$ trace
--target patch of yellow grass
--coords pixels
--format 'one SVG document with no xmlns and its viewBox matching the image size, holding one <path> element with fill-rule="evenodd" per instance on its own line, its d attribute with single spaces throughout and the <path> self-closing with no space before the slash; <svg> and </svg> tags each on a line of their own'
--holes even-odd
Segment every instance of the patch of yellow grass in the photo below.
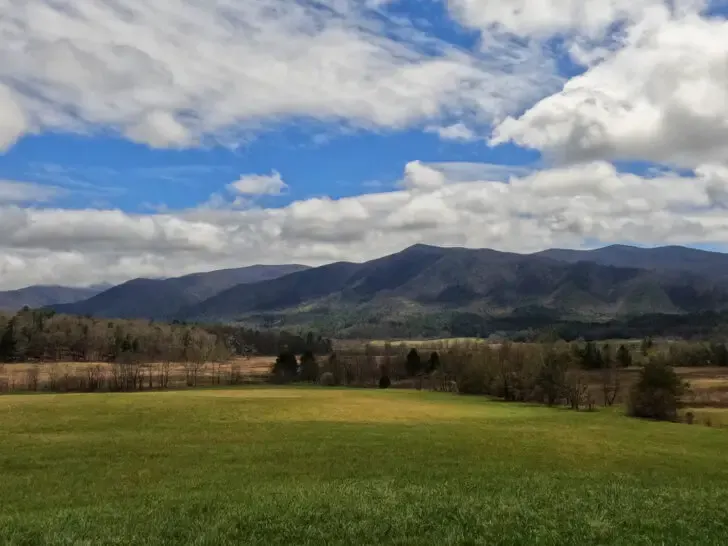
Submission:
<svg viewBox="0 0 728 546">
<path fill-rule="evenodd" d="M 337 389 L 277 388 L 266 388 L 202 391 L 190 391 L 189 395 L 219 398 L 234 398 L 238 401 L 249 400 L 258 413 L 258 419 L 277 421 L 376 423 L 423 423 L 457 421 L 464 419 L 501 419 L 523 415 L 524 408 L 515 405 L 487 403 L 485 399 L 463 402 L 461 397 L 412 391 L 395 391 Z"/>
<path fill-rule="evenodd" d="M 691 411 L 694 413 L 695 424 L 723 427 L 728 427 L 728 408 L 706 407 L 699 408 L 687 408 L 684 412 Z"/>
</svg>

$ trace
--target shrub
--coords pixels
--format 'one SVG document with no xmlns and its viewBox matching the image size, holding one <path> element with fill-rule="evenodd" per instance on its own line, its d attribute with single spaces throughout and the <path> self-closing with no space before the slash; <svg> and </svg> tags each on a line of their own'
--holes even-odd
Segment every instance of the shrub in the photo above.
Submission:
<svg viewBox="0 0 728 546">
<path fill-rule="evenodd" d="M 33 391 L 37 391 L 39 385 L 40 369 L 37 364 L 28 368 L 26 372 L 26 385 L 28 390 Z"/>
<path fill-rule="evenodd" d="M 347 385 L 346 362 L 338 358 L 337 353 L 331 353 L 327 359 L 323 363 L 323 367 L 322 371 L 324 374 L 328 372 L 332 375 L 335 386 L 339 384 Z"/>
<path fill-rule="evenodd" d="M 565 376 L 565 380 L 564 393 L 566 402 L 573 410 L 578 410 L 583 406 L 587 406 L 587 409 L 592 409 L 593 405 L 593 400 L 589 392 L 588 377 L 580 370 L 573 369 L 568 371 Z"/>
<path fill-rule="evenodd" d="M 427 371 L 431 373 L 436 370 L 440 369 L 440 357 L 437 351 L 433 351 L 430 355 L 427 367 Z"/>
<path fill-rule="evenodd" d="M 616 359 L 620 367 L 626 368 L 632 366 L 632 357 L 630 352 L 628 348 L 623 344 L 617 349 Z"/>
<path fill-rule="evenodd" d="M 321 374 L 321 375 L 319 379 L 320 384 L 323 386 L 334 386 L 336 383 L 335 378 L 333 373 L 328 371 Z"/>
<path fill-rule="evenodd" d="M 240 365 L 236 362 L 233 362 L 230 367 L 229 377 L 228 381 L 230 385 L 237 385 L 243 383 L 243 378 Z M 160 386 L 164 387 L 166 385 L 162 385 L 162 379 L 163 375 L 160 375 Z"/>
<path fill-rule="evenodd" d="M 384 375 L 380 377 L 379 382 L 379 388 L 381 389 L 385 389 L 390 387 L 391 383 L 389 376 L 385 375 Z"/>
<path fill-rule="evenodd" d="M 295 355 L 289 352 L 282 352 L 277 359 L 273 367 L 271 379 L 275 382 L 282 383 L 295 379 L 298 369 L 298 364 Z"/>
<path fill-rule="evenodd" d="M 318 362 L 312 352 L 307 350 L 300 356 L 300 378 L 302 381 L 315 382 L 318 380 L 319 370 Z"/>
<path fill-rule="evenodd" d="M 666 421 L 676 421 L 681 397 L 685 391 L 685 385 L 679 378 L 673 369 L 658 359 L 651 359 L 644 367 L 640 373 L 639 379 L 632 389 L 630 395 L 628 411 L 630 416 Z"/>
<path fill-rule="evenodd" d="M 460 393 L 465 394 L 473 394 L 475 395 L 490 394 L 490 385 L 491 379 L 484 366 L 472 361 L 468 361 L 459 369 L 456 379 L 458 387 Z"/>
<path fill-rule="evenodd" d="M 543 355 L 541 365 L 536 378 L 536 383 L 537 391 L 540 395 L 540 399 L 548 405 L 552 406 L 559 402 L 563 395 L 565 390 L 568 361 L 561 355 L 552 350 L 550 350 Z"/>
</svg>

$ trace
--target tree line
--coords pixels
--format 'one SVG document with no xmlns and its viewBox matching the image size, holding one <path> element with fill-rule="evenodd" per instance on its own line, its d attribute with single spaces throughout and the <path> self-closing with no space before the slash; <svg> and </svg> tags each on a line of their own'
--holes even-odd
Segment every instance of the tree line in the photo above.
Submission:
<svg viewBox="0 0 728 546">
<path fill-rule="evenodd" d="M 300 352 L 308 350 L 324 353 L 331 352 L 331 341 L 309 333 L 305 336 L 286 332 L 260 331 L 227 325 L 171 324 L 142 320 L 105 319 L 56 314 L 50 310 L 33 310 L 26 308 L 12 315 L 0 313 L 0 362 L 121 362 L 126 361 L 149 362 L 183 362 L 205 360 L 219 360 L 236 355 L 274 355 L 284 351 Z"/>
<path fill-rule="evenodd" d="M 454 391 L 465 394 L 488 395 L 510 401 L 537 402 L 553 405 L 562 403 L 576 409 L 595 406 L 596 400 L 591 386 L 594 376 L 588 373 L 597 369 L 601 384 L 602 402 L 606 405 L 614 404 L 620 389 L 621 375 L 618 370 L 633 364 L 632 351 L 622 344 L 614 351 L 608 344 L 600 348 L 591 342 L 585 344 L 565 343 L 518 344 L 508 342 L 503 344 L 461 343 L 421 353 L 415 348 L 385 344 L 380 348 L 369 345 L 364 346 L 363 353 L 333 353 L 319 363 L 311 352 L 303 353 L 299 359 L 292 352 L 283 352 L 277 359 L 272 371 L 271 380 L 278 383 L 297 381 L 318 382 L 328 385 L 388 387 L 393 384 L 437 391 Z"/>
<path fill-rule="evenodd" d="M 622 401 L 627 402 L 628 412 L 632 416 L 676 421 L 682 397 L 688 390 L 674 371 L 675 366 L 727 366 L 728 362 L 726 344 L 676 342 L 657 346 L 649 337 L 638 343 L 620 344 L 585 342 L 504 343 L 496 345 L 480 343 L 459 343 L 421 352 L 404 344 L 364 345 L 358 352 L 349 348 L 349 353 L 333 353 L 320 361 L 309 351 L 299 357 L 287 351 L 278 356 L 270 379 L 277 383 L 301 381 L 331 385 L 388 388 L 392 385 L 414 388 L 495 397 L 508 401 L 539 403 L 550 406 L 563 405 L 575 410 L 593 409 L 598 405 L 610 406 Z M 636 381 L 628 385 L 623 384 L 626 376 L 624 369 L 634 369 Z"/>
</svg>

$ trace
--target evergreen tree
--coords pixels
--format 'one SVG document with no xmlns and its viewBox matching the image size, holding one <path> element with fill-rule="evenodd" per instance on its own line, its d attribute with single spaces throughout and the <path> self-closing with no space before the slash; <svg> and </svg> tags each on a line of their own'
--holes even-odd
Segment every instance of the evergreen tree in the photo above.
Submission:
<svg viewBox="0 0 728 546">
<path fill-rule="evenodd" d="M 438 352 L 433 351 L 430 355 L 428 362 L 427 369 L 428 372 L 432 372 L 440 368 L 440 358 Z"/>
<path fill-rule="evenodd" d="M 594 342 L 587 342 L 581 354 L 582 368 L 589 370 L 590 369 L 601 369 L 604 365 L 602 354 Z"/>
<path fill-rule="evenodd" d="M 621 344 L 616 353 L 616 358 L 617 362 L 620 367 L 624 368 L 628 367 L 632 365 L 632 357 L 630 352 L 625 345 Z"/>
<path fill-rule="evenodd" d="M 416 375 L 421 371 L 422 367 L 420 356 L 416 349 L 412 348 L 409 352 L 406 357 L 406 368 L 408 376 L 412 377 Z"/>
<path fill-rule="evenodd" d="M 718 366 L 728 366 L 728 350 L 724 343 L 713 343 L 710 345 L 711 359 L 711 364 Z"/>
<path fill-rule="evenodd" d="M 273 375 L 276 380 L 283 381 L 292 381 L 298 376 L 298 363 L 294 354 L 286 351 L 281 353 L 277 358 L 273 368 Z"/>
<path fill-rule="evenodd" d="M 11 362 L 16 360 L 18 356 L 16 350 L 17 344 L 15 336 L 16 330 L 16 323 L 15 319 L 11 319 L 6 326 L 5 329 L 0 338 L 0 362 Z"/>
</svg>

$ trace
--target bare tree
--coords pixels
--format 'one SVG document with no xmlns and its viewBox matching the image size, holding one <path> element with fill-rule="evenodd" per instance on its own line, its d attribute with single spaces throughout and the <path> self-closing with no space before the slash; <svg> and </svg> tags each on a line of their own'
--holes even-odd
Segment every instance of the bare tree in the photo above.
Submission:
<svg viewBox="0 0 728 546">
<path fill-rule="evenodd" d="M 612 357 L 610 347 L 606 344 L 602 352 L 603 367 L 601 371 L 601 375 L 603 402 L 604 406 L 612 406 L 614 403 L 620 391 L 620 380 L 621 376 L 617 359 Z"/>
</svg>

